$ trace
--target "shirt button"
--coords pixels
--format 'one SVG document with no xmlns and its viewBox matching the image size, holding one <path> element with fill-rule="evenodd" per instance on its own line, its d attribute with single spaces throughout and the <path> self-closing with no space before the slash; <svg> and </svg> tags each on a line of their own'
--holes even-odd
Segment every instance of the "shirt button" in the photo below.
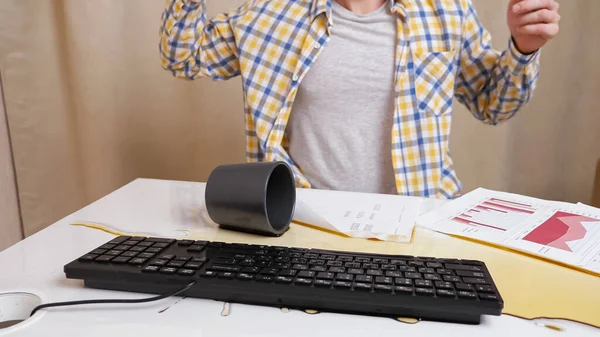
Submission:
<svg viewBox="0 0 600 337">
<path fill-rule="evenodd" d="M 315 42 L 314 47 L 316 49 L 318 49 L 322 46 L 317 42 Z"/>
<path fill-rule="evenodd" d="M 294 74 L 292 79 L 294 80 L 292 81 L 298 81 L 299 77 L 297 74 Z"/>
</svg>

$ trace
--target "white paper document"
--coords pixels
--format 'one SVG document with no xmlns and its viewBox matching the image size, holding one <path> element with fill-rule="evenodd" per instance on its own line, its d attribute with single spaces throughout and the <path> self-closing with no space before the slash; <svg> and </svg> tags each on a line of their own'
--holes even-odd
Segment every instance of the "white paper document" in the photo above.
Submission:
<svg viewBox="0 0 600 337">
<path fill-rule="evenodd" d="M 294 220 L 303 223 L 341 233 L 351 237 L 360 238 L 374 238 L 386 241 L 403 242 L 410 242 L 416 218 L 419 214 L 421 202 L 419 198 L 390 195 L 309 189 L 297 189 L 297 201 Z"/>
<path fill-rule="evenodd" d="M 482 189 L 478 189 L 421 216 L 417 220 L 418 225 L 443 233 L 456 235 L 488 242 L 574 266 L 596 273 L 600 273 L 600 210 L 589 206 L 544 200 L 513 194 Z"/>
</svg>

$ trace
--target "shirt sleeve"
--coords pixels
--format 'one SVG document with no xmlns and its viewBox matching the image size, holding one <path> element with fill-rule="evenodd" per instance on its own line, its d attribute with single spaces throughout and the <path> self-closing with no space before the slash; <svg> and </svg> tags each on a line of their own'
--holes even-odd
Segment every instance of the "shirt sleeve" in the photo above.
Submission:
<svg viewBox="0 0 600 337">
<path fill-rule="evenodd" d="M 525 105 L 529 102 L 534 91 L 539 73 L 539 65 L 540 51 L 527 55 L 520 53 L 511 37 L 508 42 L 508 48 L 502 52 L 492 49 L 490 33 L 482 26 L 472 2 L 467 0 L 463 34 L 464 38 L 460 53 L 460 67 L 455 88 L 455 96 L 459 102 L 465 105 L 474 116 L 486 124 L 495 125 L 509 119 Z"/>
<path fill-rule="evenodd" d="M 162 68 L 172 72 L 175 77 L 192 80 L 203 77 L 210 78 L 214 80 L 224 80 L 239 75 L 240 69 L 237 50 L 231 21 L 237 17 L 245 13 L 246 7 L 241 7 L 234 11 L 221 14 L 210 20 L 206 19 L 205 0 L 167 0 L 166 8 L 161 16 L 162 22 L 159 31 L 160 42 L 159 47 Z"/>
</svg>

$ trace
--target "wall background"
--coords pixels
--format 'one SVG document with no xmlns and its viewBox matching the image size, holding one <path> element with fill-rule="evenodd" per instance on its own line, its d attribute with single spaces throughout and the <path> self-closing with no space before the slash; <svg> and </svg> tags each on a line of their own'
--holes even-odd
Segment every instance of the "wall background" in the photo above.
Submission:
<svg viewBox="0 0 600 337">
<path fill-rule="evenodd" d="M 0 119 L 0 211 L 1 249 L 19 239 L 22 231 L 27 236 L 138 177 L 204 181 L 215 165 L 244 161 L 242 94 L 239 79 L 223 82 L 177 80 L 160 68 L 157 47 L 160 18 L 165 0 L 114 0 L 92 1 L 70 0 L 3 0 L 0 9 L 0 68 L 4 90 L 7 120 Z M 495 128 L 482 125 L 460 106 L 456 105 L 451 146 L 457 170 L 468 191 L 478 186 L 557 200 L 589 202 L 596 161 L 600 156 L 600 67 L 597 62 L 600 54 L 600 21 L 595 18 L 600 11 L 600 1 L 571 0 L 561 2 L 562 32 L 543 52 L 541 78 L 533 102 L 508 124 Z M 495 48 L 504 49 L 509 36 L 505 16 L 508 0 L 496 1 L 474 0 L 482 20 L 493 36 Z M 208 0 L 210 16 L 242 4 L 243 0 Z M 7 130 L 11 131 L 16 174 L 16 184 L 12 176 Z M 21 224 L 16 196 L 20 202 Z"/>
</svg>

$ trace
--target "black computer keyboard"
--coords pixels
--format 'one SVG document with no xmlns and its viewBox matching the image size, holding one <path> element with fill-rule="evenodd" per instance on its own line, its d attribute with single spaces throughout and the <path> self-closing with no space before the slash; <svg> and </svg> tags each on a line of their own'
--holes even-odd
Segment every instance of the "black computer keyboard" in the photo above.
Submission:
<svg viewBox="0 0 600 337">
<path fill-rule="evenodd" d="M 194 281 L 195 285 L 179 296 L 203 298 L 229 302 L 328 312 L 410 318 L 461 323 L 479 324 L 481 315 L 500 315 L 503 308 L 503 301 L 485 264 L 479 261 L 393 255 L 385 255 L 315 249 L 170 239 L 120 236 L 91 251 L 63 267 L 67 278 L 84 280 L 85 287 L 155 294 L 169 293 Z"/>
</svg>

